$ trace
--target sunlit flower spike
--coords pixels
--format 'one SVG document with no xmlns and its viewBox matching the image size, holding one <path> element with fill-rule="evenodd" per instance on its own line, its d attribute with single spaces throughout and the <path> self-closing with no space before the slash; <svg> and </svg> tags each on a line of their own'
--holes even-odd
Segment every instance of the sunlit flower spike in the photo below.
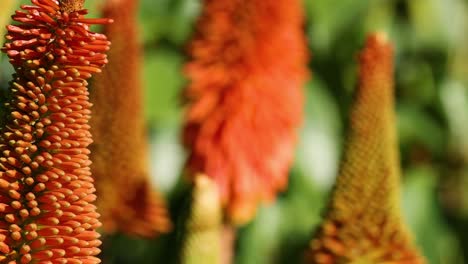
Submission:
<svg viewBox="0 0 468 264">
<path fill-rule="evenodd" d="M 306 263 L 327 264 L 351 263 L 380 264 L 420 264 L 425 262 L 414 245 L 401 216 L 399 202 L 400 168 L 395 123 L 393 84 L 393 49 L 385 34 L 377 33 L 370 36 L 360 57 L 359 83 L 354 106 L 351 111 L 350 130 L 343 162 L 325 219 L 319 231 L 311 242 L 306 259 Z"/>
<path fill-rule="evenodd" d="M 91 32 L 90 25 L 110 23 L 110 19 L 84 19 L 87 12 L 83 8 L 83 1 L 73 0 L 32 0 L 32 5 L 24 5 L 12 17 L 18 23 L 8 26 L 7 42 L 2 50 L 7 54 L 15 71 L 2 112 L 3 116 L 0 139 L 0 263 L 69 264 L 91 264 L 101 262 L 97 257 L 100 245 L 99 234 L 94 230 L 101 225 L 93 203 L 96 197 L 89 167 L 90 163 L 88 146 L 92 141 L 88 123 L 90 116 L 90 104 L 88 100 L 87 81 L 92 75 L 101 71 L 101 67 L 107 63 L 106 53 L 110 44 L 104 35 Z"/>
</svg>

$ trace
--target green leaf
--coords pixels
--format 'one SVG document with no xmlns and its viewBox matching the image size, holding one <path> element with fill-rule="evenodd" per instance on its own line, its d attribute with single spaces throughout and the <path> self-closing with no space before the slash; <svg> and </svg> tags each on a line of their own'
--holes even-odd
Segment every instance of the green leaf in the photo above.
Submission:
<svg viewBox="0 0 468 264">
<path fill-rule="evenodd" d="M 180 93 L 184 83 L 184 79 L 181 73 L 182 61 L 182 56 L 178 53 L 168 48 L 160 47 L 158 50 L 149 52 L 145 55 L 144 70 L 144 82 L 146 94 L 145 98 L 146 104 L 146 114 L 152 127 L 156 127 L 177 124 L 180 119 L 181 109 L 180 97 Z"/>
<path fill-rule="evenodd" d="M 460 246 L 453 234 L 441 217 L 441 213 L 436 200 L 437 172 L 435 167 L 425 166 L 423 167 L 416 167 L 412 168 L 405 173 L 405 177 L 403 193 L 403 207 L 406 220 L 415 234 L 417 243 L 421 248 L 424 254 L 428 259 L 430 264 L 443 264 L 447 263 L 456 264 L 461 264 L 458 257 L 461 255 Z"/>
</svg>

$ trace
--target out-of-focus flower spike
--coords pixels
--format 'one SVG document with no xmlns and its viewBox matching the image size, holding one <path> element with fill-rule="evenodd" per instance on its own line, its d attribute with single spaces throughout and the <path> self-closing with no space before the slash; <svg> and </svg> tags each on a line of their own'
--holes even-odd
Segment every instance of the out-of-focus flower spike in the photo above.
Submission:
<svg viewBox="0 0 468 264">
<path fill-rule="evenodd" d="M 198 172 L 203 172 L 214 180 L 220 189 L 223 205 L 228 219 L 235 224 L 244 224 L 254 217 L 259 203 L 274 200 L 277 192 L 285 189 L 287 184 L 287 174 L 290 166 L 297 137 L 296 133 L 301 123 L 304 97 L 302 87 L 307 77 L 307 60 L 306 43 L 303 30 L 303 18 L 301 0 L 205 0 L 202 14 L 197 26 L 197 33 L 191 43 L 189 50 L 191 60 L 186 67 L 186 74 L 190 81 L 185 96 L 188 108 L 185 115 L 184 142 L 190 153 L 187 164 L 188 176 Z"/>
<path fill-rule="evenodd" d="M 56 0 L 31 0 L 32 4 L 22 6 L 22 11 L 16 12 L 12 19 L 18 23 L 8 26 L 7 42 L 3 48 L 15 70 L 8 92 L 7 101 L 1 110 L 3 126 L 0 131 L 0 217 L 0 263 L 20 263 L 67 263 L 86 264 L 101 263 L 98 258 L 100 242 L 99 235 L 95 230 L 101 226 L 95 206 L 95 190 L 89 167 L 90 163 L 88 146 L 92 141 L 89 130 L 90 104 L 88 99 L 87 80 L 108 62 L 105 53 L 110 44 L 103 35 L 88 30 L 95 20 L 87 20 L 82 16 L 87 12 L 78 5 L 74 5 L 75 1 L 60 2 Z M 111 22 L 104 18 L 99 22 Z"/>
<path fill-rule="evenodd" d="M 148 237 L 171 230 L 171 225 L 164 201 L 160 195 L 152 189 L 149 172 L 148 141 L 146 131 L 146 124 L 143 109 L 143 91 L 140 77 L 141 73 L 142 51 L 138 35 L 137 23 L 138 0 L 106 0 L 102 16 L 114 19 L 114 23 L 104 26 L 104 32 L 113 43 L 112 48 L 109 53 L 109 63 L 100 75 L 94 79 L 91 94 L 91 101 L 94 106 L 94 114 L 91 120 L 92 133 L 95 140 L 92 146 L 92 173 L 96 180 L 98 196 L 98 211 L 102 214 L 103 230 L 107 233 L 122 232 L 127 234 Z"/>
<path fill-rule="evenodd" d="M 11 17 L 11 14 L 15 7 L 19 4 L 18 0 L 2 0 L 0 3 L 0 36 L 1 40 L 0 41 L 0 45 L 3 44 L 4 39 L 4 35 L 6 28 L 6 24 L 10 21 Z"/>
<path fill-rule="evenodd" d="M 194 183 L 192 191 L 191 207 L 188 219 L 186 223 L 184 235 L 183 248 L 181 255 L 181 264 L 218 264 L 222 263 L 222 250 L 223 218 L 219 191 L 215 182 L 210 178 L 202 174 L 197 174 L 194 178 Z"/>
<path fill-rule="evenodd" d="M 315 238 L 311 241 L 306 263 L 326 264 L 337 263 L 369 263 L 420 264 L 426 262 L 413 244 L 412 239 L 402 219 L 399 203 L 400 170 L 394 106 L 393 48 L 385 33 L 375 33 L 368 38 L 364 49 L 360 56 L 359 85 L 356 92 L 355 103 L 351 113 L 350 128 L 346 150 L 340 173 L 336 183 L 326 217 Z"/>
</svg>

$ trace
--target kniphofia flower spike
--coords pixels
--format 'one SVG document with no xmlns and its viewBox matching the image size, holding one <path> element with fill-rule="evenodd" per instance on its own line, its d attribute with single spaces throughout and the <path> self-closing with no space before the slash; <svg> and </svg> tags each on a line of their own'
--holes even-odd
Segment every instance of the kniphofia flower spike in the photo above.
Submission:
<svg viewBox="0 0 468 264">
<path fill-rule="evenodd" d="M 148 237 L 170 230 L 171 225 L 163 199 L 152 188 L 149 172 L 148 144 L 143 106 L 143 91 L 140 78 L 142 57 L 140 44 L 138 40 L 137 15 L 139 0 L 106 0 L 103 17 L 113 18 L 114 23 L 105 26 L 104 30 L 106 35 L 112 42 L 112 48 L 109 52 L 109 63 L 100 75 L 94 79 L 91 92 L 91 101 L 94 105 L 91 125 L 94 142 L 91 146 L 92 173 L 96 181 L 98 197 L 97 203 L 104 231 L 108 233 L 113 233 L 118 231 L 133 235 Z"/>
<path fill-rule="evenodd" d="M 11 13 L 18 4 L 18 0 L 2 0 L 0 3 L 0 35 L 2 39 L 0 40 L 0 44 L 3 44 L 3 38 L 6 28 L 4 27 L 9 21 L 11 17 Z"/>
<path fill-rule="evenodd" d="M 254 216 L 259 202 L 273 200 L 279 190 L 283 190 L 287 184 L 287 174 L 292 160 L 297 131 L 302 119 L 303 103 L 303 93 L 302 86 L 307 76 L 307 60 L 306 43 L 302 29 L 303 19 L 301 0 L 205 0 L 203 12 L 197 26 L 197 33 L 191 43 L 190 52 L 191 59 L 186 68 L 186 74 L 191 82 L 184 94 L 189 107 L 185 116 L 184 141 L 190 155 L 187 164 L 189 175 L 193 177 L 198 171 L 212 178 L 220 188 L 222 203 L 230 220 L 235 223 L 240 224 L 247 222 Z M 281 52 L 287 52 L 287 56 L 282 56 Z"/>
<path fill-rule="evenodd" d="M 90 32 L 90 25 L 108 23 L 108 19 L 84 19 L 87 11 L 82 9 L 82 1 L 32 0 L 32 5 L 25 5 L 13 15 L 13 19 L 17 24 L 8 26 L 7 42 L 2 50 L 7 53 L 15 70 L 8 94 L 7 102 L 2 109 L 3 121 L 0 137 L 0 263 L 28 263 L 47 264 L 51 263 L 86 264 L 99 263 L 99 234 L 94 230 L 100 226 L 94 203 L 96 196 L 89 167 L 90 163 L 88 146 L 92 140 L 89 130 L 90 106 L 88 99 L 87 80 L 107 62 L 105 53 L 109 48 L 109 42 L 104 35 Z"/>
<path fill-rule="evenodd" d="M 189 215 L 185 227 L 183 248 L 181 254 L 181 264 L 187 264 L 222 263 L 222 247 L 221 243 L 223 223 L 222 211 L 218 189 L 215 182 L 210 178 L 201 174 L 197 174 L 194 179 L 191 201 L 191 206 Z"/>
<path fill-rule="evenodd" d="M 360 56 L 359 84 L 356 96 L 356 101 L 351 113 L 350 132 L 342 166 L 325 219 L 316 237 L 312 240 L 307 256 L 307 263 L 328 264 L 334 263 L 403 264 L 419 264 L 425 262 L 413 245 L 409 234 L 400 214 L 399 198 L 400 170 L 395 122 L 393 86 L 393 49 L 384 33 L 375 33 L 368 38 L 364 50 Z"/>
</svg>

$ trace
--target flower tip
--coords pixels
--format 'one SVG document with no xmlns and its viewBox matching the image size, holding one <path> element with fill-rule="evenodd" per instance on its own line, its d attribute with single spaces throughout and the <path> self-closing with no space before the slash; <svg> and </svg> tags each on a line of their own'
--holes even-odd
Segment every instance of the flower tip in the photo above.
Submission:
<svg viewBox="0 0 468 264">
<path fill-rule="evenodd" d="M 387 32 L 383 31 L 377 31 L 368 35 L 367 39 L 366 44 L 365 46 L 369 49 L 382 51 L 392 49 L 393 46 L 391 40 L 388 35 Z"/>
<path fill-rule="evenodd" d="M 378 31 L 372 35 L 374 36 L 374 37 L 376 41 L 380 44 L 388 44 L 389 42 L 389 38 L 387 33 L 383 31 Z"/>
<path fill-rule="evenodd" d="M 200 173 L 195 176 L 195 185 L 199 188 L 209 188 L 213 182 L 205 175 Z"/>
<path fill-rule="evenodd" d="M 199 193 L 203 193 L 206 200 L 210 200 L 212 201 L 206 204 L 213 204 L 214 207 L 217 207 L 219 203 L 217 202 L 212 202 L 215 201 L 219 201 L 219 192 L 217 187 L 214 181 L 206 175 L 200 173 L 195 176 L 195 180 L 194 182 L 195 188 Z"/>
</svg>

